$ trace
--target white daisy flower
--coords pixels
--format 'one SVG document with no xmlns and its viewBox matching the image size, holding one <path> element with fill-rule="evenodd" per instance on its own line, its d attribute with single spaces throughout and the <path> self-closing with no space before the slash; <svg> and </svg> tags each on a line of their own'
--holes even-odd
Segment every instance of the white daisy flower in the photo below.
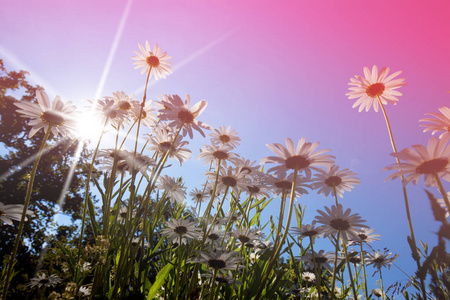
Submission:
<svg viewBox="0 0 450 300">
<path fill-rule="evenodd" d="M 160 47 L 156 43 L 152 52 L 152 50 L 148 41 L 145 42 L 145 48 L 139 43 L 138 45 L 140 49 L 141 53 L 134 51 L 138 55 L 131 58 L 137 61 L 133 63 L 136 69 L 142 68 L 141 74 L 148 74 L 150 71 L 149 80 L 153 75 L 156 80 L 163 78 L 172 73 L 171 64 L 168 60 L 172 56 L 168 56 L 166 52 L 162 52 Z"/>
<path fill-rule="evenodd" d="M 192 262 L 206 264 L 210 268 L 214 270 L 222 272 L 226 272 L 226 270 L 235 270 L 238 268 L 245 268 L 239 265 L 244 259 L 240 257 L 234 257 L 240 253 L 233 251 L 227 253 L 219 249 L 211 249 L 210 252 L 196 251 L 201 256 L 197 258 L 193 258 L 188 261 Z"/>
<path fill-rule="evenodd" d="M 220 129 L 213 129 L 213 133 L 210 133 L 209 136 L 211 136 L 211 142 L 214 144 L 220 145 L 220 144 L 229 146 L 233 148 L 237 147 L 240 144 L 238 143 L 242 140 L 236 135 L 238 134 L 235 130 L 231 130 L 231 126 L 228 126 L 226 129 L 224 125 L 218 128 Z"/>
<path fill-rule="evenodd" d="M 49 276 L 46 275 L 48 274 L 42 273 L 38 275 L 32 278 L 31 278 L 29 283 L 27 283 L 27 286 L 31 288 L 37 287 L 39 288 L 43 286 L 46 287 L 52 287 L 59 283 L 61 279 L 57 276 L 53 274 Z"/>
<path fill-rule="evenodd" d="M 220 159 L 220 166 L 227 167 L 227 161 L 235 163 L 238 155 L 232 152 L 233 148 L 227 145 L 220 144 L 216 145 L 203 145 L 203 148 L 200 149 L 200 154 L 198 155 L 198 159 L 202 159 L 205 163 L 205 165 L 214 164 L 212 165 L 217 166 Z"/>
<path fill-rule="evenodd" d="M 270 190 L 262 183 L 257 181 L 253 181 L 246 185 L 245 190 L 249 196 L 256 198 L 254 199 L 270 198 L 270 196 L 268 192 Z"/>
<path fill-rule="evenodd" d="M 360 180 L 353 176 L 357 174 L 347 169 L 338 170 L 340 166 L 334 165 L 326 168 L 326 170 L 319 169 L 318 172 L 313 179 L 312 188 L 314 189 L 318 189 L 317 193 L 322 194 L 326 197 L 330 194 L 334 195 L 334 189 L 337 195 L 342 199 L 344 191 L 350 191 L 355 185 L 360 184 Z"/>
<path fill-rule="evenodd" d="M 319 145 L 319 142 L 311 143 L 305 141 L 305 137 L 299 140 L 296 149 L 292 140 L 286 137 L 286 142 L 287 148 L 282 145 L 277 143 L 273 144 L 266 144 L 267 147 L 278 156 L 271 156 L 263 158 L 261 162 L 262 164 L 269 163 L 276 163 L 280 165 L 271 168 L 267 171 L 270 172 L 274 171 L 278 176 L 286 176 L 286 172 L 289 170 L 295 170 L 300 172 L 304 171 L 307 177 L 311 178 L 311 169 L 316 170 L 321 170 L 317 167 L 327 167 L 334 164 L 333 160 L 334 156 L 322 154 L 330 150 L 326 149 L 314 152 Z"/>
<path fill-rule="evenodd" d="M 133 105 L 139 104 L 138 100 L 133 99 L 133 95 L 128 96 L 122 91 L 116 91 L 118 92 L 113 92 L 113 97 L 104 97 L 110 100 L 114 100 L 116 105 L 118 109 L 122 110 L 128 114 L 132 109 Z"/>
<path fill-rule="evenodd" d="M 118 161 L 118 169 L 123 171 L 127 171 L 131 174 L 139 172 L 146 177 L 148 171 L 151 167 L 155 167 L 156 165 L 155 161 L 151 158 L 143 154 L 139 153 L 130 152 L 126 150 L 122 150 L 123 157 L 124 158 Z"/>
<path fill-rule="evenodd" d="M 315 274 L 310 272 L 302 272 L 301 277 L 304 280 L 310 282 L 314 282 L 316 278 Z"/>
<path fill-rule="evenodd" d="M 207 201 L 210 196 L 206 190 L 205 191 L 194 188 L 189 194 L 190 197 L 192 197 L 191 200 L 197 203 Z"/>
<path fill-rule="evenodd" d="M 87 110 L 95 114 L 95 118 L 101 125 L 105 124 L 109 124 L 115 128 L 123 127 L 124 122 L 128 121 L 128 115 L 127 111 L 120 109 L 117 104 L 113 99 L 108 99 L 108 97 L 104 97 L 104 99 L 91 100 L 87 100 L 91 105 L 86 107 Z"/>
<path fill-rule="evenodd" d="M 182 218 L 178 218 L 180 219 L 166 221 L 165 224 L 167 227 L 161 230 L 161 234 L 167 237 L 172 243 L 183 244 L 187 244 L 188 240 L 199 240 L 201 237 L 201 230 L 196 227 L 197 222 L 192 222 Z"/>
<path fill-rule="evenodd" d="M 20 221 L 22 216 L 23 209 L 23 205 L 21 204 L 14 204 L 6 205 L 1 202 L 0 203 L 0 219 L 5 223 L 8 225 L 12 225 L 13 224 L 12 220 Z M 30 216 L 34 216 L 34 212 L 30 210 L 27 209 L 26 214 Z M 24 221 L 28 221 L 27 217 L 25 217 Z"/>
<path fill-rule="evenodd" d="M 385 294 L 381 289 L 377 288 L 375 289 L 371 289 L 370 291 L 371 295 L 372 295 L 378 298 L 383 297 L 384 297 Z"/>
<path fill-rule="evenodd" d="M 339 232 L 340 238 L 345 242 L 343 243 L 348 244 L 349 240 L 354 240 L 358 239 L 358 235 L 360 232 L 360 227 L 368 227 L 362 223 L 366 222 L 357 214 L 351 214 L 351 209 L 347 209 L 344 213 L 343 206 L 339 203 L 336 207 L 334 204 L 331 208 L 325 207 L 326 212 L 320 210 L 316 211 L 321 215 L 315 217 L 319 223 L 323 224 L 322 226 L 323 232 L 325 237 L 332 236 L 336 237 Z"/>
<path fill-rule="evenodd" d="M 426 186 L 430 187 L 431 186 L 436 187 L 437 185 L 434 176 L 438 176 L 446 181 L 450 181 L 450 166 L 449 162 L 450 152 L 450 147 L 447 147 L 448 138 L 439 139 L 436 137 L 432 137 L 429 141 L 427 147 L 420 145 L 413 145 L 412 148 L 406 148 L 397 153 L 390 153 L 393 156 L 405 162 L 396 163 L 388 166 L 382 170 L 395 170 L 396 172 L 387 177 L 386 180 L 391 179 L 395 179 L 403 175 L 405 176 L 404 184 L 411 182 L 415 185 L 423 174 Z"/>
<path fill-rule="evenodd" d="M 197 103 L 190 109 L 191 101 L 190 96 L 186 94 L 186 99 L 184 103 L 181 98 L 177 95 L 171 95 L 173 96 L 168 96 L 161 100 L 161 105 L 163 105 L 165 109 L 160 110 L 160 121 L 169 121 L 169 126 L 177 128 L 183 127 L 183 136 L 189 135 L 190 138 L 193 138 L 193 129 L 197 131 L 205 138 L 205 135 L 201 128 L 211 130 L 212 127 L 195 119 L 205 110 L 207 103 L 204 99 Z"/>
<path fill-rule="evenodd" d="M 248 228 L 237 228 L 231 232 L 230 235 L 236 239 L 241 244 L 246 244 L 253 241 L 258 241 L 259 239 L 259 237 L 252 229 Z"/>
<path fill-rule="evenodd" d="M 353 78 L 350 79 L 350 92 L 346 94 L 350 99 L 359 99 L 351 106 L 354 108 L 359 106 L 359 113 L 365 108 L 366 112 L 373 106 L 375 112 L 378 112 L 379 104 L 379 100 L 384 105 L 390 103 L 395 105 L 398 100 L 397 96 L 401 96 L 402 94 L 395 90 L 405 85 L 406 85 L 405 79 L 401 78 L 393 79 L 401 74 L 401 70 L 388 76 L 390 68 L 383 67 L 378 75 L 378 68 L 374 65 L 371 72 L 368 67 L 364 67 L 364 72 L 365 78 L 361 76 L 357 75 Z"/>
<path fill-rule="evenodd" d="M 318 253 L 314 252 L 314 256 L 312 252 L 305 253 L 301 258 L 299 259 L 305 263 L 305 268 L 312 270 L 314 270 L 314 261 L 320 271 L 321 268 L 325 268 L 331 272 L 333 272 L 333 269 L 331 265 L 334 261 L 334 254 L 330 252 L 325 252 L 324 250 L 320 250 Z"/>
<path fill-rule="evenodd" d="M 131 111 L 132 115 L 135 120 L 139 119 L 139 116 L 141 116 L 141 124 L 150 128 L 154 126 L 157 122 L 157 117 L 155 113 L 155 109 L 151 106 L 151 101 L 147 101 L 142 109 L 141 103 L 137 101 L 132 101 L 131 104 Z"/>
<path fill-rule="evenodd" d="M 252 161 L 240 157 L 236 157 L 233 162 L 236 167 L 239 171 L 239 173 L 243 173 L 248 176 L 252 178 L 260 178 L 266 175 L 259 171 L 260 165 L 258 165 L 256 161 Z"/>
<path fill-rule="evenodd" d="M 224 232 L 219 229 L 218 227 L 214 226 L 212 226 L 207 236 L 206 237 L 206 243 L 210 243 L 214 245 L 219 245 L 222 241 L 224 237 Z"/>
<path fill-rule="evenodd" d="M 52 104 L 47 94 L 41 89 L 37 89 L 36 92 L 37 103 L 34 103 L 25 101 L 15 102 L 14 105 L 18 107 L 17 112 L 21 114 L 21 117 L 27 118 L 31 118 L 28 125 L 33 126 L 29 133 L 28 137 L 31 138 L 42 128 L 46 131 L 51 125 L 51 132 L 56 136 L 60 135 L 63 137 L 70 137 L 75 129 L 76 127 L 76 107 L 70 101 L 65 104 L 61 101 L 60 97 L 56 96 Z"/>
<path fill-rule="evenodd" d="M 127 215 L 127 211 L 128 211 L 127 207 L 121 207 L 119 210 L 119 212 L 117 218 L 118 221 L 122 221 L 126 219 Z M 134 213 L 133 214 L 134 216 Z"/>
<path fill-rule="evenodd" d="M 316 227 L 316 222 L 314 219 L 311 224 L 307 224 L 303 225 L 299 228 L 300 227 L 295 227 L 291 228 L 291 232 L 298 235 L 300 239 L 306 238 L 310 238 L 312 243 L 314 243 L 316 235 L 317 236 L 322 236 L 323 234 L 323 230 L 322 226 Z"/>
<path fill-rule="evenodd" d="M 186 191 L 184 190 L 188 189 L 182 185 L 184 184 L 181 181 L 167 175 L 163 175 L 158 178 L 158 183 L 156 186 L 157 189 L 164 190 L 165 193 L 167 193 L 167 197 L 171 199 L 169 200 L 174 203 L 176 202 L 181 203 L 185 200 L 186 195 Z"/>
<path fill-rule="evenodd" d="M 79 289 L 79 295 L 82 297 L 87 297 L 91 295 L 91 291 L 92 287 L 90 286 L 81 286 Z"/>
<path fill-rule="evenodd" d="M 378 234 L 374 234 L 372 233 L 376 230 L 375 229 L 371 229 L 368 227 L 362 227 L 359 233 L 357 233 L 357 239 L 352 241 L 355 242 L 364 242 L 368 244 L 373 242 L 374 241 L 380 240 L 378 237 L 382 236 Z"/>
<path fill-rule="evenodd" d="M 367 265 L 373 265 L 374 268 L 380 269 L 383 267 L 388 267 L 392 264 L 396 257 L 396 256 L 390 258 L 390 257 L 392 253 L 387 250 L 385 250 L 382 254 L 380 250 L 377 250 L 372 253 L 368 253 L 368 257 L 366 261 Z"/>
<path fill-rule="evenodd" d="M 430 115 L 434 117 L 435 118 L 427 118 L 421 119 L 418 121 L 423 122 L 429 122 L 432 124 L 423 124 L 419 126 L 423 127 L 427 127 L 423 130 L 423 132 L 432 131 L 432 135 L 435 135 L 434 134 L 442 131 L 442 132 L 439 137 L 440 138 L 446 136 L 450 137 L 450 108 L 446 107 L 441 107 L 440 109 L 439 107 L 440 114 L 438 113 L 428 113 L 428 115 Z"/>
<path fill-rule="evenodd" d="M 277 177 L 270 175 L 266 176 L 268 186 L 271 188 L 275 195 L 280 196 L 283 194 L 286 194 L 286 196 L 290 197 L 290 191 L 292 187 L 293 179 L 294 175 L 292 172 L 289 176 Z M 296 182 L 295 193 L 295 197 L 300 197 L 304 194 L 308 194 L 308 191 L 304 188 L 312 188 L 307 182 L 311 181 L 308 177 L 298 176 Z"/>
<path fill-rule="evenodd" d="M 220 167 L 218 171 L 219 175 L 216 174 L 216 172 L 206 172 L 207 177 L 211 185 L 215 183 L 216 177 L 218 179 L 216 191 L 220 192 L 224 192 L 226 188 L 230 189 L 234 192 L 236 196 L 238 195 L 240 190 L 244 190 L 248 182 L 248 178 L 247 180 L 242 173 L 237 173 L 235 168 L 229 167 L 227 169 Z"/>
<path fill-rule="evenodd" d="M 183 162 L 188 160 L 191 156 L 192 152 L 188 149 L 183 147 L 190 143 L 186 141 L 182 141 L 182 136 L 178 135 L 175 140 L 174 134 L 170 129 L 169 131 L 164 128 L 159 128 L 155 129 L 152 136 L 148 135 L 146 138 L 150 143 L 149 151 L 158 152 L 158 157 L 163 157 L 169 150 L 169 158 L 173 159 L 174 158 L 179 161 L 181 166 Z"/>
</svg>

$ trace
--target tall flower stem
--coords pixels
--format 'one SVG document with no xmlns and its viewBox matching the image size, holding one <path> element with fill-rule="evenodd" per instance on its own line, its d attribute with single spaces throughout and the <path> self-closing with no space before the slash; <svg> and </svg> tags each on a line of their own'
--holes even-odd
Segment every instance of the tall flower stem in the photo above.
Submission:
<svg viewBox="0 0 450 300">
<path fill-rule="evenodd" d="M 292 185 L 291 189 L 290 200 L 288 215 L 286 222 L 285 229 L 284 233 L 278 246 L 274 244 L 275 251 L 270 258 L 269 263 L 263 278 L 261 282 L 260 287 L 256 296 L 255 299 L 259 299 L 264 288 L 265 282 L 266 282 L 276 260 L 287 237 L 291 220 L 293 209 L 295 199 L 296 189 L 296 185 L 298 169 L 295 169 L 293 174 L 294 174 Z"/>
<path fill-rule="evenodd" d="M 321 273 L 317 266 L 316 260 L 315 258 L 315 254 L 313 246 L 313 238 L 314 237 L 310 236 L 310 242 L 312 255 L 314 267 L 314 269 L 316 277 L 316 285 L 318 293 L 318 299 L 321 300 Z"/>
<path fill-rule="evenodd" d="M 338 231 L 338 232 L 335 243 L 335 249 L 334 266 L 333 270 L 332 283 L 331 292 L 334 299 L 334 291 L 335 287 L 336 275 L 337 269 L 336 271 L 337 265 L 337 260 L 339 249 L 340 231 Z"/>
<path fill-rule="evenodd" d="M 344 242 L 343 245 L 343 247 L 348 270 L 351 283 L 352 291 L 353 291 L 354 299 L 357 299 L 357 295 L 358 296 L 356 291 L 355 284 L 352 274 L 350 264 L 348 257 L 348 254 L 347 247 Z"/>
<path fill-rule="evenodd" d="M 286 193 L 283 188 L 283 190 L 281 200 L 280 212 L 279 216 L 279 220 L 276 233 L 274 244 L 274 247 L 277 247 L 281 236 L 281 232 L 283 220 L 283 218 L 285 210 L 286 197 Z"/>
<path fill-rule="evenodd" d="M 15 259 L 24 229 L 26 214 L 31 199 L 34 183 L 34 181 L 39 163 L 44 151 L 48 139 L 50 135 L 52 126 L 50 124 L 47 130 L 42 141 L 36 157 L 30 174 L 30 178 L 28 182 L 24 205 L 20 222 L 17 234 L 15 240 L 12 253 L 11 254 L 7 268 L 6 276 L 4 280 L 4 284 L 3 293 L 2 299 L 7 299 L 7 295 L 10 281 L 13 270 Z"/>
<path fill-rule="evenodd" d="M 364 279 L 364 286 L 366 299 L 369 299 L 368 292 L 367 278 L 366 273 L 365 263 L 364 258 L 363 243 L 361 240 L 360 245 L 361 250 L 360 254 L 361 256 L 361 261 L 363 269 Z"/>
<path fill-rule="evenodd" d="M 81 246 L 84 233 L 86 217 L 87 208 L 87 204 L 89 195 L 89 191 L 90 181 L 92 174 L 94 166 L 95 159 L 101 142 L 104 132 L 106 126 L 109 118 L 106 118 L 104 125 L 99 138 L 95 149 L 93 155 L 88 173 L 86 181 L 85 190 L 85 197 L 83 207 L 82 222 L 80 232 L 79 240 L 78 244 L 78 248 L 77 263 L 79 262 L 81 254 Z M 96 237 L 97 233 L 96 234 L 95 230 L 93 231 L 94 237 Z M 77 269 L 77 274 L 78 272 L 78 267 Z"/>
<path fill-rule="evenodd" d="M 383 283 L 382 273 L 381 268 L 379 269 L 380 275 L 380 284 L 382 292 L 382 299 L 384 300 L 386 299 L 385 296 L 384 288 Z M 423 298 L 426 299 L 428 298 Z"/>
<path fill-rule="evenodd" d="M 411 237 L 413 250 L 413 257 L 417 264 L 419 270 L 421 266 L 420 261 L 420 257 L 418 252 L 417 245 L 413 228 L 408 199 L 404 175 L 401 175 L 402 186 L 403 192 L 406 211 L 410 231 Z M 392 131 L 389 120 L 386 113 L 384 106 L 379 96 L 378 95 L 378 99 L 384 116 L 388 131 L 393 151 L 397 154 L 397 149 L 395 143 Z M 420 279 L 421 283 L 421 288 L 422 294 L 424 299 L 427 299 L 426 294 L 425 284 L 423 279 Z M 398 157 L 396 157 L 396 161 L 400 166 L 400 161 Z"/>
<path fill-rule="evenodd" d="M 336 188 L 337 187 L 333 186 L 333 193 L 335 200 L 336 204 L 336 208 L 337 207 L 339 203 L 338 202 L 337 193 L 336 192 Z"/>
</svg>

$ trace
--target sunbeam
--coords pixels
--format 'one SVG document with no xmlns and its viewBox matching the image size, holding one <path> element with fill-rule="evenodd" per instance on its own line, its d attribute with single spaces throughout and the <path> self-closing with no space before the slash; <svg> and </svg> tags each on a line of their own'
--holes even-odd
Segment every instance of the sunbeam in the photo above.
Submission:
<svg viewBox="0 0 450 300">
<path fill-rule="evenodd" d="M 103 88 L 110 70 L 112 63 L 114 57 L 125 26 L 129 13 L 132 1 L 133 0 L 128 0 L 120 21 L 119 26 L 115 35 L 114 40 L 109 53 L 106 64 L 103 71 L 97 90 L 95 94 L 95 99 L 97 99 L 101 96 Z"/>
<path fill-rule="evenodd" d="M 23 70 L 27 70 L 29 73 L 29 81 L 40 86 L 44 87 L 47 92 L 53 96 L 59 95 L 62 99 L 66 98 L 59 92 L 54 88 L 36 72 L 29 67 L 29 66 L 24 63 L 15 55 L 6 48 L 0 44 L 0 56 L 5 58 L 5 60 L 11 64 L 15 69 Z"/>
<path fill-rule="evenodd" d="M 38 153 L 36 153 L 17 165 L 0 175 L 0 181 L 2 181 L 11 175 L 19 171 L 24 167 L 33 163 Z M 42 155 L 44 155 L 51 150 L 60 144 L 66 141 L 66 139 L 62 139 L 53 145 L 49 146 L 46 147 L 43 152 Z"/>
<path fill-rule="evenodd" d="M 73 161 L 70 168 L 66 179 L 57 202 L 58 208 L 56 212 L 54 213 L 50 228 L 54 230 L 54 226 L 56 225 L 61 211 L 64 205 L 66 196 L 68 190 L 74 174 L 76 166 L 80 158 L 84 145 L 84 143 L 80 141 L 77 148 Z M 48 232 L 45 240 L 44 247 L 41 253 L 36 269 L 35 274 L 37 274 L 42 266 L 45 256 L 48 250 L 48 246 L 50 241 L 52 237 L 52 232 Z"/>
<path fill-rule="evenodd" d="M 174 73 L 177 69 L 178 70 L 197 58 L 198 57 L 206 52 L 226 39 L 232 35 L 236 30 L 232 30 L 217 39 L 214 40 L 202 48 L 195 52 L 185 59 L 180 62 L 177 66 L 172 69 Z M 137 95 L 144 92 L 145 86 L 145 84 L 138 89 L 133 94 Z M 154 85 L 157 81 L 151 81 L 148 85 L 149 87 Z"/>
</svg>

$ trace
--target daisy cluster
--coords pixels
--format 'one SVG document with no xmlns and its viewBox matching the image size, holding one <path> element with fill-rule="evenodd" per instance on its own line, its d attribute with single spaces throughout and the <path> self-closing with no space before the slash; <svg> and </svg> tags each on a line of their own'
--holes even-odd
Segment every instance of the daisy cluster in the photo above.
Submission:
<svg viewBox="0 0 450 300">
<path fill-rule="evenodd" d="M 364 267 L 372 265 L 381 276 L 381 269 L 390 266 L 396 257 L 387 250 L 376 250 L 369 244 L 380 239 L 361 217 L 338 202 L 360 182 L 355 172 L 337 165 L 327 149 L 319 149 L 320 142 L 308 142 L 304 137 L 295 142 L 287 137 L 284 145 L 276 143 L 266 145 L 275 155 L 263 158 L 259 163 L 243 157 L 235 151 L 242 141 L 230 125 L 216 129 L 198 119 L 208 106 L 204 99 L 193 104 L 189 95 L 163 94 L 152 101 L 146 99 L 149 79 L 164 79 L 172 72 L 170 58 L 157 44 L 152 48 L 147 41 L 134 58 L 137 70 L 146 75 L 146 88 L 141 101 L 120 90 L 101 99 L 89 100 L 86 109 L 102 127 L 97 148 L 92 153 L 92 160 L 86 185 L 83 221 L 77 247 L 62 250 L 68 259 L 66 293 L 76 297 L 124 298 L 141 293 L 148 298 L 188 298 L 229 299 L 250 297 L 261 299 L 278 295 L 299 297 L 303 299 L 354 299 L 386 296 L 383 287 L 369 290 Z M 417 184 L 423 174 L 426 186 L 438 187 L 443 196 L 438 202 L 448 218 L 450 203 L 440 180 L 450 181 L 450 150 L 447 146 L 450 135 L 450 109 L 445 107 L 423 120 L 425 129 L 441 135 L 430 139 L 427 147 L 416 145 L 392 154 L 398 162 L 384 168 L 395 172 L 386 179 L 402 178 L 403 186 L 410 182 Z M 81 114 L 71 102 L 63 103 L 57 95 L 52 104 L 44 90 L 37 90 L 37 102 L 16 102 L 20 116 L 30 119 L 30 139 L 42 128 L 47 137 L 51 134 L 69 139 L 78 137 L 76 121 Z M 364 68 L 364 75 L 350 79 L 349 99 L 357 99 L 353 106 L 366 111 L 373 107 L 376 112 L 388 104 L 396 104 L 401 93 L 396 90 L 405 85 L 404 79 L 398 79 L 399 71 L 390 75 L 390 68 Z M 204 184 L 191 190 L 189 196 L 196 208 L 186 209 L 187 190 L 182 179 L 168 175 L 169 160 L 174 160 L 181 165 L 193 156 L 188 146 L 195 133 L 209 138 L 209 143 L 201 148 L 198 157 L 207 167 Z M 335 200 L 335 205 L 319 210 L 311 224 L 303 224 L 302 206 L 294 207 L 294 200 L 312 191 Z M 5 205 L 0 202 L 0 219 L 10 226 L 13 220 L 23 223 L 34 214 L 24 205 Z M 59 276 L 40 273 L 27 284 L 31 288 L 54 287 L 61 283 Z M 103 177 L 103 187 L 96 178 L 94 182 L 102 198 L 102 207 L 95 207 L 89 196 L 91 177 L 96 169 Z M 263 211 L 274 198 L 280 199 L 279 216 L 264 223 Z M 115 147 L 101 148 L 102 137 L 107 130 L 116 132 Z M 334 251 L 314 249 L 316 238 L 327 239 Z M 84 245 L 86 223 L 89 227 L 90 240 Z M 133 140 L 134 146 L 131 150 L 124 147 L 126 140 Z M 297 219 L 297 227 L 291 227 L 292 216 Z M 278 284 L 290 281 L 292 289 Z M 358 278 L 364 269 L 364 281 Z M 357 251 L 348 247 L 358 245 Z"/>
</svg>

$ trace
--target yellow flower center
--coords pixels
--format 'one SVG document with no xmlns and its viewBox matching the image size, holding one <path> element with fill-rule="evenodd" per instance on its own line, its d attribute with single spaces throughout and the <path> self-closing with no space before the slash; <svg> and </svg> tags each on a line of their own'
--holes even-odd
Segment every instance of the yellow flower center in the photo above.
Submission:
<svg viewBox="0 0 450 300">
<path fill-rule="evenodd" d="M 160 65 L 160 61 L 159 58 L 153 55 L 152 55 L 146 58 L 146 60 L 147 64 L 152 67 L 156 67 L 155 68 L 159 66 Z"/>
<path fill-rule="evenodd" d="M 177 115 L 181 122 L 185 124 L 188 124 L 194 121 L 194 115 L 190 112 L 186 110 L 181 110 Z"/>
<path fill-rule="evenodd" d="M 5 216 L 6 214 L 4 211 L 0 210 L 0 216 Z"/>
<path fill-rule="evenodd" d="M 170 149 L 171 145 L 171 143 L 166 141 L 167 142 L 163 142 L 158 145 L 160 151 L 164 153 Z"/>
<path fill-rule="evenodd" d="M 416 168 L 416 172 L 420 174 L 436 174 L 442 171 L 447 167 L 448 163 L 448 159 L 446 158 L 436 158 L 422 163 Z"/>
<path fill-rule="evenodd" d="M 213 233 L 209 235 L 208 234 L 208 238 L 211 240 L 215 241 L 219 239 L 220 238 L 219 235 L 218 235 L 214 233 Z"/>
<path fill-rule="evenodd" d="M 341 218 L 337 218 L 330 221 L 330 226 L 337 230 L 346 230 L 350 228 L 350 225 L 348 221 L 347 220 L 339 219 Z"/>
<path fill-rule="evenodd" d="M 49 111 L 42 112 L 40 116 L 41 120 L 47 125 L 55 126 L 57 127 L 65 123 L 65 120 L 61 113 L 49 110 Z"/>
<path fill-rule="evenodd" d="M 226 264 L 224 260 L 216 259 L 212 259 L 208 260 L 208 262 L 209 267 L 210 267 L 217 270 L 226 267 Z"/>
<path fill-rule="evenodd" d="M 183 226 L 177 226 L 176 228 L 175 226 L 174 232 L 180 235 L 183 235 L 187 233 L 188 231 L 187 227 Z"/>
<path fill-rule="evenodd" d="M 336 176 L 330 176 L 325 180 L 325 184 L 331 187 L 335 187 L 339 186 L 342 182 L 342 179 L 340 177 Z"/>
<path fill-rule="evenodd" d="M 219 139 L 222 143 L 227 143 L 231 140 L 230 136 L 226 135 L 221 135 L 220 134 Z"/>
<path fill-rule="evenodd" d="M 131 108 L 131 106 L 129 102 L 125 101 L 120 101 L 118 105 L 119 109 L 126 111 L 130 110 Z"/>
<path fill-rule="evenodd" d="M 305 168 L 309 166 L 310 164 L 309 160 L 306 157 L 302 156 L 292 156 L 285 160 L 285 166 L 289 169 L 300 170 Z"/>
<path fill-rule="evenodd" d="M 317 257 L 317 255 L 314 260 L 315 262 L 319 264 L 323 264 L 327 262 L 328 260 L 328 258 L 324 257 L 319 257 L 321 256 Z"/>
<path fill-rule="evenodd" d="M 215 151 L 211 154 L 217 159 L 224 160 L 228 158 L 229 156 L 227 152 L 218 150 L 219 151 Z"/>
<path fill-rule="evenodd" d="M 230 176 L 226 176 L 222 177 L 222 183 L 227 186 L 230 187 L 235 187 L 237 184 L 237 180 L 234 178 Z"/>
<path fill-rule="evenodd" d="M 385 85 L 382 83 L 374 83 L 366 88 L 366 91 L 367 95 L 373 98 L 377 97 L 382 95 L 385 90 Z"/>
</svg>

